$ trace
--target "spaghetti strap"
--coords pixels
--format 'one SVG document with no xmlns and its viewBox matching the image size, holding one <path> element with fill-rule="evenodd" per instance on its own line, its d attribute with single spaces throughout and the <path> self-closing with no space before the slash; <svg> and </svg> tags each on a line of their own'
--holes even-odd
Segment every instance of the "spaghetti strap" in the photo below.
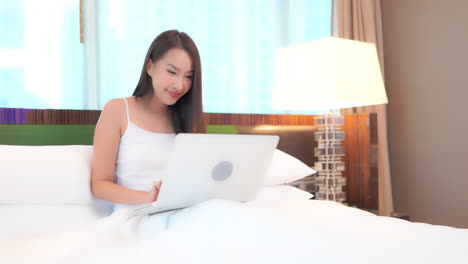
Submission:
<svg viewBox="0 0 468 264">
<path fill-rule="evenodd" d="M 127 121 L 128 125 L 130 123 L 129 110 L 128 104 L 126 98 L 123 98 L 124 102 L 125 102 L 126 110 L 127 117 Z"/>
</svg>

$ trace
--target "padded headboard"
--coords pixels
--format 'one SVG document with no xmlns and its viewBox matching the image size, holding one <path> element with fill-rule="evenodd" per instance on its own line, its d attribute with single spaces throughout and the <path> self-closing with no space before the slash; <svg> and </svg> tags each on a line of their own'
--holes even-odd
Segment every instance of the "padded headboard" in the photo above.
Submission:
<svg viewBox="0 0 468 264">
<path fill-rule="evenodd" d="M 7 145 L 92 145 L 95 125 L 0 125 L 0 144 Z"/>
<path fill-rule="evenodd" d="M 0 144 L 9 145 L 93 145 L 93 140 L 95 125 L 14 125 L 0 124 Z M 224 125 L 219 125 L 215 126 L 208 126 L 208 132 L 211 133 L 234 134 L 238 134 L 236 126 Z"/>
<path fill-rule="evenodd" d="M 313 166 L 315 161 L 314 150 L 314 146 L 315 142 L 314 137 L 315 126 L 309 125 L 289 126 L 291 125 L 255 125 L 251 126 L 241 125 L 236 126 L 232 125 L 208 125 L 208 133 L 224 133 L 237 134 L 260 135 L 278 135 L 280 138 L 277 148 L 297 158 L 309 166 Z"/>
<path fill-rule="evenodd" d="M 288 126 L 284 125 L 270 126 L 238 126 L 238 134 L 245 134 L 272 135 L 278 135 L 280 138 L 277 148 L 297 158 L 309 166 L 313 166 L 315 161 L 314 148 L 315 141 L 314 136 L 315 126 Z"/>
<path fill-rule="evenodd" d="M 99 110 L 54 110 L 14 109 L 0 108 L 0 144 L 31 145 L 66 145 L 71 144 L 92 145 L 94 129 L 100 114 Z M 377 119 L 375 114 L 362 113 L 345 115 L 345 127 L 346 137 L 343 143 L 346 150 L 346 170 L 348 203 L 363 208 L 377 208 L 378 202 L 378 169 L 376 159 L 377 147 Z M 278 148 L 299 159 L 311 167 L 314 163 L 314 116 L 298 115 L 274 115 L 240 114 L 206 113 L 204 117 L 209 125 L 208 133 L 270 134 L 280 135 L 280 140 Z"/>
<path fill-rule="evenodd" d="M 92 145 L 95 125 L 6 125 L 4 124 L 0 126 L 0 144 L 7 145 Z M 314 158 L 313 143 L 314 145 L 313 134 L 314 126 L 244 126 L 222 125 L 208 125 L 208 133 L 235 134 L 250 134 L 279 135 L 280 137 L 278 148 L 296 157 L 312 167 Z"/>
</svg>

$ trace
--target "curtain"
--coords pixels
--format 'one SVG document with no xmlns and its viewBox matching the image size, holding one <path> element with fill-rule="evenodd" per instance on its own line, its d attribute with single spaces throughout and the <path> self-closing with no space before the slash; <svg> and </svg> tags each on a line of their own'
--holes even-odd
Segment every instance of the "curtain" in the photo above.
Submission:
<svg viewBox="0 0 468 264">
<path fill-rule="evenodd" d="M 274 114 L 271 104 L 276 55 L 278 48 L 285 47 L 303 42 L 330 36 L 331 12 L 332 0 L 280 0 L 276 1 L 264 0 L 260 1 L 242 0 L 202 0 L 198 1 L 184 0 L 140 0 L 137 5 L 133 0 L 101 0 L 96 3 L 97 31 L 99 35 L 96 42 L 97 64 L 97 83 L 96 88 L 99 92 L 98 107 L 102 107 L 109 100 L 116 97 L 129 96 L 135 88 L 143 63 L 143 59 L 150 43 L 156 35 L 168 29 L 178 29 L 189 34 L 197 44 L 200 52 L 203 75 L 203 104 L 205 112 Z"/>
<path fill-rule="evenodd" d="M 273 113 L 271 99 L 276 52 L 280 48 L 303 42 L 330 36 L 331 12 L 331 0 L 237 0 L 196 0 L 142 0 L 138 1 L 126 0 L 0 0 L 0 107 L 19 108 L 82 109 L 101 109 L 109 99 L 131 95 L 137 83 L 143 64 L 143 59 L 150 44 L 156 35 L 165 30 L 175 28 L 190 34 L 200 49 L 203 74 L 203 90 L 204 107 L 206 112 L 255 113 Z M 79 41 L 84 33 L 84 44 Z M 80 25 L 84 27 L 84 31 L 80 31 Z"/>
<path fill-rule="evenodd" d="M 383 41 L 382 32 L 381 6 L 380 0 L 334 0 L 333 4 L 332 19 L 332 35 L 337 37 L 373 43 L 376 45 L 380 61 L 382 73 L 384 75 Z M 387 127 L 387 114 L 385 105 L 378 105 L 376 106 L 362 107 L 350 109 L 345 109 L 342 111 L 346 114 L 355 112 L 359 113 L 364 112 L 372 112 L 377 113 L 378 131 L 378 177 L 379 211 L 389 212 L 393 211 L 393 204 L 391 178 L 388 150 Z"/>
<path fill-rule="evenodd" d="M 82 91 L 85 86 L 84 77 L 84 47 L 79 41 L 79 28 L 77 24 L 79 20 L 79 2 L 72 0 L 68 1 L 56 0 L 19 0 L 15 1 L 9 0 L 0 0 L 0 107 L 25 108 L 80 109 L 86 99 Z"/>
<path fill-rule="evenodd" d="M 253 113 L 274 114 L 271 104 L 271 98 L 277 49 L 304 42 L 330 36 L 331 10 L 332 0 L 237 0 L 174 0 L 170 1 L 158 0 L 40 0 L 0 0 L 0 107 L 20 108 L 73 109 L 101 109 L 110 99 L 131 95 L 138 81 L 147 49 L 154 37 L 162 31 L 175 28 L 189 33 L 198 45 L 202 59 L 204 110 L 208 112 Z M 80 43 L 80 37 L 84 37 L 84 42 Z"/>
</svg>

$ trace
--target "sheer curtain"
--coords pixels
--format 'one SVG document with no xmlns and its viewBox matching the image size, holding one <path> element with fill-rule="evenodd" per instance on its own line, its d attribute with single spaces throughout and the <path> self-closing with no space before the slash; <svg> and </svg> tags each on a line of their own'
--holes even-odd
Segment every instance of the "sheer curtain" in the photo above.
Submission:
<svg viewBox="0 0 468 264">
<path fill-rule="evenodd" d="M 255 113 L 272 113 L 271 100 L 276 53 L 278 49 L 303 42 L 330 36 L 332 0 L 156 0 L 84 0 L 85 42 L 79 43 L 79 0 L 0 0 L 0 107 L 70 109 L 100 109 L 112 98 L 130 96 L 136 86 L 143 64 L 143 59 L 152 40 L 160 33 L 169 29 L 178 29 L 191 35 L 199 47 L 203 69 L 204 108 L 206 112 Z"/>
<path fill-rule="evenodd" d="M 333 5 L 333 36 L 374 43 L 378 50 L 382 73 L 384 73 L 383 41 L 382 37 L 381 10 L 380 0 L 334 0 Z M 393 212 L 393 205 L 391 179 L 388 150 L 387 123 L 386 105 L 378 105 L 369 107 L 361 107 L 354 109 L 347 109 L 344 113 L 359 112 L 372 112 L 377 113 L 378 125 L 378 164 L 379 174 L 378 178 L 379 194 L 379 210 L 389 212 Z"/>
<path fill-rule="evenodd" d="M 161 0 L 136 1 L 126 0 L 101 0 L 98 5 L 98 32 L 99 76 L 98 85 L 100 94 L 99 107 L 113 97 L 129 96 L 133 92 L 143 66 L 143 59 L 152 40 L 160 33 L 169 29 L 176 29 L 188 33 L 195 41 L 200 51 L 203 75 L 203 100 L 205 112 L 244 113 L 272 113 L 271 98 L 276 53 L 279 48 L 310 40 L 330 36 L 331 14 L 331 1 L 317 0 L 274 1 L 268 0 L 200 0 L 196 1 L 184 0 L 165 1 Z"/>
<path fill-rule="evenodd" d="M 84 100 L 82 91 L 84 83 L 83 74 L 83 64 L 84 58 L 83 47 L 79 41 L 79 28 L 77 24 L 79 20 L 79 2 L 75 0 L 19 0 L 15 1 L 7 0 L 0 0 L 0 107 L 33 108 L 81 108 Z"/>
</svg>

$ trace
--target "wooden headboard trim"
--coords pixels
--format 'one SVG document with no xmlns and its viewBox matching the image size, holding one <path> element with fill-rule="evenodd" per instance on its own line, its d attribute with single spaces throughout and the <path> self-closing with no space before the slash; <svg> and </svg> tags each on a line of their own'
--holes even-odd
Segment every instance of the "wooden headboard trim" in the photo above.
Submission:
<svg viewBox="0 0 468 264">
<path fill-rule="evenodd" d="M 32 124 L 53 125 L 57 124 L 70 125 L 92 125 L 97 123 L 101 110 L 62 110 L 46 109 L 42 110 L 13 108 L 0 108 L 0 124 Z M 204 117 L 208 124 L 213 125 L 294 125 L 314 125 L 314 116 L 306 115 L 278 115 L 256 114 L 237 114 L 215 113 L 205 113 Z"/>
</svg>

